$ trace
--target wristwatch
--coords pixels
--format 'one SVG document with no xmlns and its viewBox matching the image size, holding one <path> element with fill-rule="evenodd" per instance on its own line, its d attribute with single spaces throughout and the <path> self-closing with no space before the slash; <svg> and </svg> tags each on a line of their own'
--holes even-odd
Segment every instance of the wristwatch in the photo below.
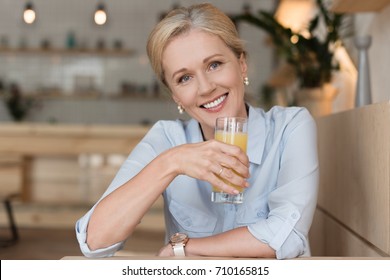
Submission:
<svg viewBox="0 0 390 280">
<path fill-rule="evenodd" d="M 184 248 L 189 239 L 187 234 L 183 233 L 175 233 L 170 237 L 170 241 L 169 241 L 172 246 L 173 251 L 175 256 L 185 256 L 185 252 Z"/>
</svg>

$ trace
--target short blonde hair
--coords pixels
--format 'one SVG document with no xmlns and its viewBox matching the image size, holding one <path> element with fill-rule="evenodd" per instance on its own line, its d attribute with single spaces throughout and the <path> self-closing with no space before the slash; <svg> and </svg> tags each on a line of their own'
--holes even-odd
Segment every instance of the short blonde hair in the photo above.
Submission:
<svg viewBox="0 0 390 280">
<path fill-rule="evenodd" d="M 239 37 L 235 25 L 229 17 L 211 4 L 206 3 L 189 6 L 188 8 L 181 7 L 173 10 L 163 19 L 157 24 L 150 34 L 147 43 L 147 53 L 152 67 L 158 78 L 163 84 L 167 86 L 164 76 L 164 70 L 162 66 L 162 56 L 165 49 L 168 44 L 173 38 L 190 31 L 192 29 L 197 29 L 219 36 L 223 41 L 235 54 L 239 58 L 242 54 L 246 55 L 243 42 Z"/>
</svg>

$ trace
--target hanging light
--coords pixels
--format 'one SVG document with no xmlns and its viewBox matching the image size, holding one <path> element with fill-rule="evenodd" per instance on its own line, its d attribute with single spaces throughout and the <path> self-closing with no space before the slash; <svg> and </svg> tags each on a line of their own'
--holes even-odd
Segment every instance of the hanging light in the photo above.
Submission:
<svg viewBox="0 0 390 280">
<path fill-rule="evenodd" d="M 106 23 L 107 19 L 107 14 L 105 10 L 105 8 L 103 4 L 98 4 L 97 8 L 94 15 L 94 20 L 97 25 L 104 25 Z"/>
<path fill-rule="evenodd" d="M 23 19 L 25 23 L 30 24 L 31 24 L 35 21 L 36 17 L 36 13 L 31 2 L 27 2 L 27 3 L 24 10 L 23 15 Z"/>
</svg>

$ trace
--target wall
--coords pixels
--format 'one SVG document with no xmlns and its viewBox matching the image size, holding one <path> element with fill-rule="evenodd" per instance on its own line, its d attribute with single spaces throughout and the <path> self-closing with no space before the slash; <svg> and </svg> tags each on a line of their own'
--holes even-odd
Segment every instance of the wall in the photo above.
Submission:
<svg viewBox="0 0 390 280">
<path fill-rule="evenodd" d="M 390 98 L 390 81 L 389 76 L 390 54 L 389 50 L 390 46 L 390 4 L 385 9 L 375 14 L 371 20 L 366 20 L 368 29 L 368 33 L 372 35 L 372 44 L 369 50 L 369 55 L 371 78 L 372 98 L 374 103 L 384 101 L 388 101 Z M 357 19 L 359 21 L 359 15 Z"/>
<path fill-rule="evenodd" d="M 390 62 L 390 54 L 388 50 L 390 45 L 390 4 L 379 12 L 355 13 L 355 35 L 370 35 L 372 38 L 372 43 L 368 51 L 371 86 L 372 102 L 376 103 L 390 100 L 390 93 L 388 89 L 390 88 L 390 80 L 388 75 Z M 357 54 L 355 53 L 356 60 L 357 62 Z"/>
<path fill-rule="evenodd" d="M 63 123 L 103 124 L 152 124 L 158 120 L 163 119 L 167 119 L 188 118 L 187 114 L 179 115 L 175 104 L 169 99 L 145 99 L 141 98 L 95 99 L 91 98 L 79 99 L 51 99 L 40 99 L 39 102 L 29 115 L 28 120 L 36 122 Z M 3 114 L 3 121 L 10 121 L 12 120 L 8 114 L 6 114 L 6 109 L 2 103 L 0 103 L 0 110 Z"/>
<path fill-rule="evenodd" d="M 76 90 L 78 79 L 91 79 L 91 89 L 103 97 L 98 100 L 100 107 L 93 106 L 98 101 L 71 101 L 85 112 L 77 115 L 97 115 L 92 112 L 104 106 L 111 114 L 95 117 L 96 122 L 133 122 L 145 119 L 151 113 L 143 106 L 132 106 L 131 111 L 141 116 L 137 118 L 127 118 L 126 106 L 113 101 L 107 101 L 106 97 L 117 95 L 121 90 L 121 86 L 124 82 L 134 84 L 141 88 L 146 95 L 153 86 L 155 79 L 147 60 L 145 46 L 148 34 L 158 20 L 160 14 L 168 10 L 176 3 L 183 5 L 204 2 L 191 0 L 183 1 L 155 1 L 151 0 L 135 1 L 122 0 L 104 1 L 108 12 L 108 23 L 104 26 L 98 26 L 93 23 L 92 16 L 98 1 L 92 0 L 50 0 L 34 0 L 33 3 L 37 12 L 37 21 L 32 25 L 26 25 L 21 19 L 25 1 L 0 0 L 0 40 L 11 48 L 19 48 L 22 43 L 29 48 L 39 48 L 44 40 L 49 40 L 52 48 L 65 48 L 69 32 L 74 32 L 77 43 L 88 49 L 95 49 L 99 40 L 103 39 L 107 48 L 112 48 L 115 40 L 121 40 L 124 49 L 134 50 L 135 54 L 130 57 L 79 56 L 15 54 L 9 55 L 0 54 L 0 79 L 6 84 L 17 81 L 23 92 L 33 93 L 40 92 L 60 91 L 63 95 L 72 96 Z M 261 31 L 243 23 L 240 28 L 241 37 L 246 41 L 249 55 L 249 77 L 252 82 L 247 91 L 255 96 L 271 71 L 272 60 L 271 49 L 264 45 L 266 35 Z M 90 118 L 75 120 L 75 115 L 53 114 L 53 103 L 69 106 L 71 102 L 58 100 L 41 102 L 41 109 L 28 116 L 30 121 L 46 121 L 53 119 L 62 122 L 90 122 Z M 254 11 L 261 9 L 271 9 L 274 4 L 272 0 L 259 1 L 253 0 L 226 1 L 215 0 L 209 1 L 227 13 L 239 13 L 242 9 L 243 3 L 249 3 Z M 161 118 L 172 118 L 163 106 L 161 110 L 153 111 L 154 114 L 159 113 Z M 0 110 L 0 121 L 6 121 L 10 118 L 5 111 Z M 154 100 L 154 108 L 158 108 L 159 100 Z M 140 104 L 136 102 L 125 101 L 124 104 Z"/>
</svg>

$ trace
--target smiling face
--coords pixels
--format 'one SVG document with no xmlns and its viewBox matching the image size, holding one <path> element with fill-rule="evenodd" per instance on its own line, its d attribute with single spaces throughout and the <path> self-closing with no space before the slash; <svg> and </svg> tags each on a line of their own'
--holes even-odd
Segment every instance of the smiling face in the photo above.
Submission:
<svg viewBox="0 0 390 280">
<path fill-rule="evenodd" d="M 177 36 L 168 44 L 163 53 L 162 65 L 164 70 L 164 76 L 166 83 L 171 91 L 173 99 L 184 108 L 189 115 L 200 123 L 205 139 L 212 139 L 214 136 L 214 131 L 215 121 L 217 117 L 228 116 L 247 117 L 244 99 L 244 87 L 243 80 L 247 75 L 247 67 L 244 55 L 239 58 L 226 45 L 219 37 L 197 29 L 193 29 L 187 33 Z"/>
</svg>

